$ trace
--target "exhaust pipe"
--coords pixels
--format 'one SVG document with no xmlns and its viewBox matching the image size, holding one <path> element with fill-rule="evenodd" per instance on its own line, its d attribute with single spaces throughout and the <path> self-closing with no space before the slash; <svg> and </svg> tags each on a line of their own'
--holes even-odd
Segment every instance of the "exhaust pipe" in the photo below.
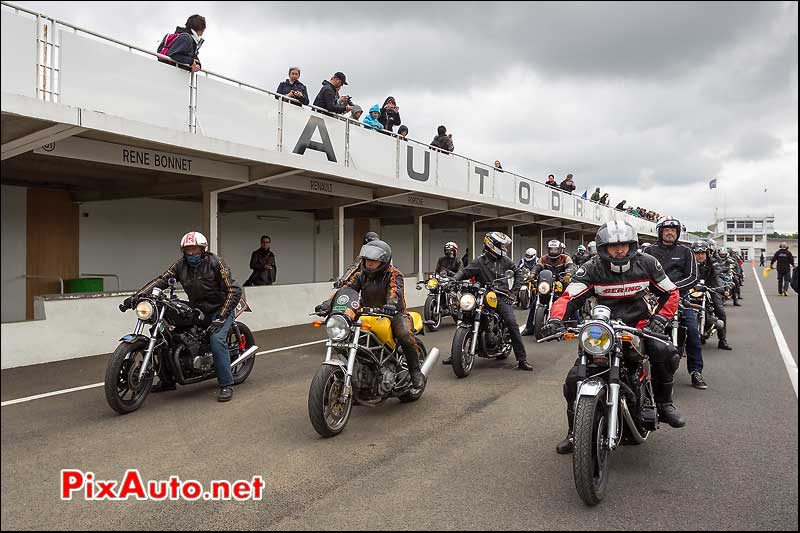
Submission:
<svg viewBox="0 0 800 533">
<path fill-rule="evenodd" d="M 624 419 L 630 430 L 630 432 L 634 439 L 640 444 L 644 443 L 647 439 L 647 436 L 642 437 L 637 428 L 628 409 L 627 405 L 624 399 L 621 402 L 622 406 L 623 414 Z"/>
<path fill-rule="evenodd" d="M 440 352 L 439 349 L 434 347 L 429 353 L 421 369 L 421 373 L 427 378 L 430 372 L 437 362 L 438 361 Z"/>
<path fill-rule="evenodd" d="M 246 351 L 230 365 L 232 369 L 234 367 L 255 354 L 259 347 L 254 345 Z"/>
</svg>

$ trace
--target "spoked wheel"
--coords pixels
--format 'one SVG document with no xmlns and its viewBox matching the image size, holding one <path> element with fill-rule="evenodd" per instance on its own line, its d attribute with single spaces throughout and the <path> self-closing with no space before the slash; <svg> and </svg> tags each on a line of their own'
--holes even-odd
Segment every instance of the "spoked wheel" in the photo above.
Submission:
<svg viewBox="0 0 800 533">
<path fill-rule="evenodd" d="M 144 360 L 147 343 L 143 338 L 133 343 L 121 343 L 110 357 L 105 376 L 105 394 L 108 403 L 113 410 L 120 414 L 126 414 L 137 410 L 144 402 L 151 389 L 155 375 L 152 358 L 148 370 L 140 380 L 139 376 Z"/>
<path fill-rule="evenodd" d="M 576 408 L 574 426 L 574 437 L 573 470 L 575 483 L 578 494 L 587 505 L 593 506 L 598 504 L 603 498 L 608 479 L 608 443 L 606 437 L 607 423 L 604 394 L 600 394 L 594 397 L 581 397 Z"/>
<path fill-rule="evenodd" d="M 352 394 L 345 402 L 340 401 L 345 384 L 346 373 L 342 367 L 330 365 L 323 365 L 316 374 L 310 387 L 308 403 L 309 415 L 313 428 L 322 436 L 328 438 L 338 435 L 344 428 L 348 422 L 353 402 Z"/>
<path fill-rule="evenodd" d="M 460 327 L 456 330 L 451 346 L 452 368 L 457 377 L 462 378 L 467 377 L 471 372 L 474 362 L 475 356 L 470 354 L 471 350 L 473 333 L 472 328 Z"/>
<path fill-rule="evenodd" d="M 243 352 L 255 345 L 253 334 L 247 326 L 241 323 L 237 322 L 235 327 L 230 328 L 228 335 L 228 343 L 230 360 L 232 364 Z M 255 354 L 232 369 L 233 384 L 238 385 L 244 382 L 249 376 L 253 369 L 255 361 Z"/>
<path fill-rule="evenodd" d="M 421 389 L 411 388 L 404 394 L 397 397 L 401 402 L 406 403 L 412 402 L 418 400 L 424 392 L 427 384 L 427 379 L 424 386 Z M 417 342 L 420 348 L 419 361 L 421 367 L 423 366 L 428 354 L 427 350 L 423 343 L 417 338 Z"/>
<path fill-rule="evenodd" d="M 438 313 L 436 310 L 437 301 L 435 295 L 429 295 L 426 300 L 423 310 L 423 314 L 425 322 L 425 328 L 430 332 L 435 332 L 440 328 L 442 319 L 441 309 Z"/>
</svg>

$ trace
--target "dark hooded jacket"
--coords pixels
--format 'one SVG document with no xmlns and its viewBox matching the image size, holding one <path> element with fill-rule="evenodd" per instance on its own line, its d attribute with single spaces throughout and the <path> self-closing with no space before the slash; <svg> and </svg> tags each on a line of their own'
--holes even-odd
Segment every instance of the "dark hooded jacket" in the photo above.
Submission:
<svg viewBox="0 0 800 533">
<path fill-rule="evenodd" d="M 379 122 L 383 125 L 384 129 L 391 132 L 395 126 L 401 125 L 401 118 L 399 112 L 392 110 L 387 110 L 385 107 L 389 100 L 394 98 L 390 96 L 384 101 L 380 111 Z"/>
<path fill-rule="evenodd" d="M 199 46 L 195 41 L 190 30 L 183 27 L 176 27 L 175 33 L 180 34 L 172 43 L 166 54 L 175 61 L 187 65 L 191 65 L 195 60 L 200 64 L 198 57 Z M 158 47 L 158 52 L 162 49 L 167 36 L 165 36 L 160 43 Z"/>
<path fill-rule="evenodd" d="M 342 114 L 347 111 L 346 106 L 338 102 L 339 98 L 338 91 L 328 80 L 322 81 L 322 87 L 317 95 L 313 104 L 315 106 L 336 114 Z"/>
</svg>

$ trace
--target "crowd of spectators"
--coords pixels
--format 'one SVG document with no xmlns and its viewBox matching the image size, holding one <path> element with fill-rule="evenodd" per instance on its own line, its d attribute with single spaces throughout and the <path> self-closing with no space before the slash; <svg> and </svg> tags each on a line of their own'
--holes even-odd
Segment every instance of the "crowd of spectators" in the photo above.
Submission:
<svg viewBox="0 0 800 533">
<path fill-rule="evenodd" d="M 389 96 L 384 100 L 383 105 L 373 104 L 365 116 L 362 106 L 354 103 L 350 95 L 340 95 L 341 88 L 348 84 L 345 74 L 337 71 L 329 80 L 324 80 L 320 89 L 313 102 L 313 106 L 333 115 L 344 115 L 349 113 L 348 118 L 361 124 L 366 128 L 389 134 L 394 134 L 394 128 L 399 127 L 396 134 L 401 140 L 406 140 L 409 132 L 408 127 L 402 124 L 398 106 L 394 96 Z M 185 27 L 177 27 L 175 33 L 166 35 L 160 44 L 158 50 L 160 54 L 170 57 L 182 66 L 195 72 L 201 69 L 198 54 L 206 24 L 205 18 L 199 15 L 192 15 L 187 21 Z M 301 68 L 294 66 L 288 70 L 288 78 L 277 86 L 276 93 L 285 97 L 292 103 L 300 106 L 309 104 L 308 90 L 300 80 Z M 430 146 L 443 152 L 452 152 L 454 148 L 452 137 L 443 124 L 437 128 L 437 134 L 431 142 Z M 616 209 L 631 215 L 655 222 L 660 218 L 660 214 L 641 207 L 625 206 L 627 201 L 623 200 L 616 205 Z M 574 194 L 576 185 L 572 174 L 567 174 L 563 181 L 557 182 L 554 175 L 550 173 L 544 185 Z M 608 193 L 602 194 L 598 186 L 588 200 L 607 206 L 610 202 Z M 502 172 L 503 168 L 500 161 L 495 161 L 495 169 Z M 581 197 L 587 199 L 588 190 Z"/>
</svg>

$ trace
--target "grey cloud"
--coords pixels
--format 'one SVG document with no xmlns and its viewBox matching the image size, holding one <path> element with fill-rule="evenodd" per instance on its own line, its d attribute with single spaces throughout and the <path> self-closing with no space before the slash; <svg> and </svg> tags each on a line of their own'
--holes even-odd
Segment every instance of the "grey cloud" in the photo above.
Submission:
<svg viewBox="0 0 800 533">
<path fill-rule="evenodd" d="M 780 151 L 782 144 L 779 139 L 765 132 L 748 132 L 741 138 L 732 151 L 732 156 L 743 161 L 756 161 L 764 159 L 768 159 L 775 155 Z"/>
</svg>

